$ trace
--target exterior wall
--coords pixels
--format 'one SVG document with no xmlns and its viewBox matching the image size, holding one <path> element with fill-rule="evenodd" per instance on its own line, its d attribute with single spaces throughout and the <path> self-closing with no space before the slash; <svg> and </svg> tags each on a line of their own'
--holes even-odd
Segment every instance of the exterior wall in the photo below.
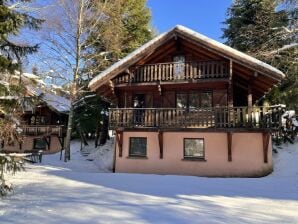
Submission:
<svg viewBox="0 0 298 224">
<path fill-rule="evenodd" d="M 17 152 L 21 153 L 25 151 L 28 151 L 33 150 L 34 139 L 39 137 L 37 136 L 25 136 L 22 143 L 22 149 L 20 149 L 20 146 L 18 142 L 15 142 L 13 146 L 9 146 L 5 145 L 4 148 L 5 151 Z M 59 152 L 61 148 L 58 137 L 56 136 L 51 136 L 51 138 L 50 149 L 44 150 L 44 154 L 49 154 Z"/>
<path fill-rule="evenodd" d="M 264 176 L 272 172 L 272 149 L 271 140 L 268 149 L 268 163 L 264 163 L 263 144 L 262 133 L 233 133 L 232 138 L 232 162 L 228 161 L 227 133 L 211 132 L 163 132 L 163 159 L 160 159 L 158 136 L 158 132 L 123 132 L 123 155 L 119 158 L 119 149 L 116 143 L 116 149 L 115 172 L 140 173 L 169 174 L 205 176 L 220 176 L 227 177 L 231 176 L 248 177 Z M 183 138 L 204 138 L 205 144 L 205 157 L 206 161 L 193 161 L 183 160 Z M 129 137 L 147 137 L 147 158 L 129 158 Z"/>
</svg>

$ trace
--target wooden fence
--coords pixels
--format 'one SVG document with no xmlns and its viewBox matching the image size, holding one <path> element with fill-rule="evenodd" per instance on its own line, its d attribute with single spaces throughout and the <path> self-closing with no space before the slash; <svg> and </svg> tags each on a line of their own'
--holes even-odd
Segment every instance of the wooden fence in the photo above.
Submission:
<svg viewBox="0 0 298 224">
<path fill-rule="evenodd" d="M 168 63 L 150 64 L 134 67 L 129 70 L 129 72 L 122 75 L 116 77 L 113 81 L 115 84 L 126 83 L 154 82 L 159 81 L 172 81 L 191 80 L 202 79 L 223 78 L 227 78 L 229 73 L 229 66 L 227 62 L 221 61 L 202 61 L 202 62 Z"/>
<path fill-rule="evenodd" d="M 23 125 L 19 126 L 21 133 L 21 134 L 26 135 L 37 135 L 35 136 L 42 135 L 55 135 L 62 136 L 64 132 L 63 126 L 59 125 L 60 126 L 54 125 Z"/>
<path fill-rule="evenodd" d="M 111 129 L 115 129 L 121 127 L 129 128 L 142 127 L 174 128 L 278 128 L 281 124 L 281 111 L 279 108 L 261 107 L 254 107 L 250 108 L 246 107 L 214 107 L 210 108 L 194 108 L 190 109 L 170 108 L 116 108 L 110 109 L 109 116 L 109 124 Z"/>
</svg>

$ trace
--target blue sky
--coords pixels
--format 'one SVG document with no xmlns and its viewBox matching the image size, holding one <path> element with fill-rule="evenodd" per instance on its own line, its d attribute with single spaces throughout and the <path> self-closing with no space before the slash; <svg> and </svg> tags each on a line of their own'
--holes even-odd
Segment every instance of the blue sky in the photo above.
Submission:
<svg viewBox="0 0 298 224">
<path fill-rule="evenodd" d="M 152 15 L 152 23 L 155 28 L 161 33 L 166 31 L 178 24 L 186 26 L 196 31 L 221 42 L 223 42 L 223 39 L 219 38 L 223 35 L 221 30 L 225 25 L 221 23 L 225 20 L 226 10 L 231 4 L 233 0 L 148 0 L 147 6 L 151 9 Z"/>
<path fill-rule="evenodd" d="M 183 25 L 218 41 L 223 42 L 225 41 L 221 38 L 222 34 L 222 30 L 221 30 L 224 26 L 223 21 L 225 20 L 227 8 L 232 4 L 232 0 L 148 0 L 147 4 L 151 11 L 152 15 L 152 24 L 155 29 L 160 33 L 167 31 L 171 29 L 178 24 Z M 40 57 L 36 54 L 28 57 L 30 63 L 26 65 L 25 70 L 29 72 L 33 69 L 30 68 L 35 64 L 40 64 L 36 59 Z M 49 2 L 49 0 L 38 0 L 39 3 L 45 4 Z"/>
</svg>

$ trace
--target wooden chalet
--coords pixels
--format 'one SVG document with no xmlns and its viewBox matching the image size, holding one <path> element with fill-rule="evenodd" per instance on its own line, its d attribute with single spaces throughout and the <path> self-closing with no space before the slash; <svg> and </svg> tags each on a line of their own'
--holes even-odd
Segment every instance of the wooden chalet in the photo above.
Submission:
<svg viewBox="0 0 298 224">
<path fill-rule="evenodd" d="M 270 107 L 256 106 L 259 99 L 265 95 L 272 87 L 280 82 L 285 76 L 282 72 L 267 64 L 185 27 L 179 25 L 169 31 L 158 36 L 107 69 L 93 79 L 89 84 L 90 89 L 99 94 L 102 98 L 111 103 L 109 118 L 110 129 L 115 130 L 116 135 L 115 156 L 115 172 L 155 173 L 160 174 L 179 174 L 209 176 L 264 176 L 272 171 L 272 151 L 270 129 L 279 126 L 278 109 Z"/>
<path fill-rule="evenodd" d="M 16 141 L 9 145 L 2 145 L 2 151 L 13 152 L 36 152 L 41 150 L 44 153 L 54 153 L 62 150 L 64 146 L 64 138 L 65 138 L 67 122 L 70 105 L 70 101 L 67 99 L 31 86 L 27 86 L 27 96 L 24 101 L 23 106 L 23 113 L 21 117 L 20 125 L 18 127 L 22 141 Z M 30 101 L 34 98 L 37 102 L 33 107 Z"/>
</svg>

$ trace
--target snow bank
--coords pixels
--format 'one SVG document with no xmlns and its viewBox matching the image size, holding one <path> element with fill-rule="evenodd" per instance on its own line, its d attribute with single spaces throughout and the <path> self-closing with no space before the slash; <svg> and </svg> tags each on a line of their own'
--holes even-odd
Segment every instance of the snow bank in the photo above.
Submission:
<svg viewBox="0 0 298 224">
<path fill-rule="evenodd" d="M 209 178 L 186 176 L 100 173 L 98 171 L 109 170 L 110 163 L 103 164 L 112 159 L 112 142 L 108 142 L 107 145 L 94 149 L 91 142 L 89 146 L 80 151 L 80 141 L 72 141 L 71 161 L 66 163 L 59 160 L 59 153 L 54 155 L 46 155 L 42 164 L 38 165 L 28 165 L 26 172 L 19 173 L 9 179 L 14 185 L 14 194 L 0 200 L 0 224 L 21 224 L 25 223 L 36 224 L 54 224 L 61 223 L 65 224 L 106 223 L 138 223 L 142 224 L 155 223 L 167 224 L 177 223 L 181 224 L 186 223 L 212 223 L 216 224 L 231 223 L 298 223 L 298 168 L 297 164 L 298 158 L 298 142 L 294 145 L 286 145 L 283 149 L 279 149 L 279 153 L 274 155 L 275 169 L 273 174 L 263 178 Z"/>
<path fill-rule="evenodd" d="M 297 140 L 295 144 L 285 144 L 277 148 L 278 149 L 278 153 L 274 153 L 273 155 L 274 167 L 274 172 L 268 177 L 275 177 L 273 178 L 280 177 L 292 177 L 298 179 L 298 143 Z M 297 187 L 297 195 L 298 193 L 298 185 Z"/>
<path fill-rule="evenodd" d="M 90 153 L 86 159 L 93 160 L 93 162 L 98 168 L 100 172 L 111 172 L 113 169 L 113 154 L 114 156 L 113 147 L 114 142 L 113 140 L 109 140 L 106 144 L 97 148 L 94 148 L 89 151 Z"/>
</svg>

